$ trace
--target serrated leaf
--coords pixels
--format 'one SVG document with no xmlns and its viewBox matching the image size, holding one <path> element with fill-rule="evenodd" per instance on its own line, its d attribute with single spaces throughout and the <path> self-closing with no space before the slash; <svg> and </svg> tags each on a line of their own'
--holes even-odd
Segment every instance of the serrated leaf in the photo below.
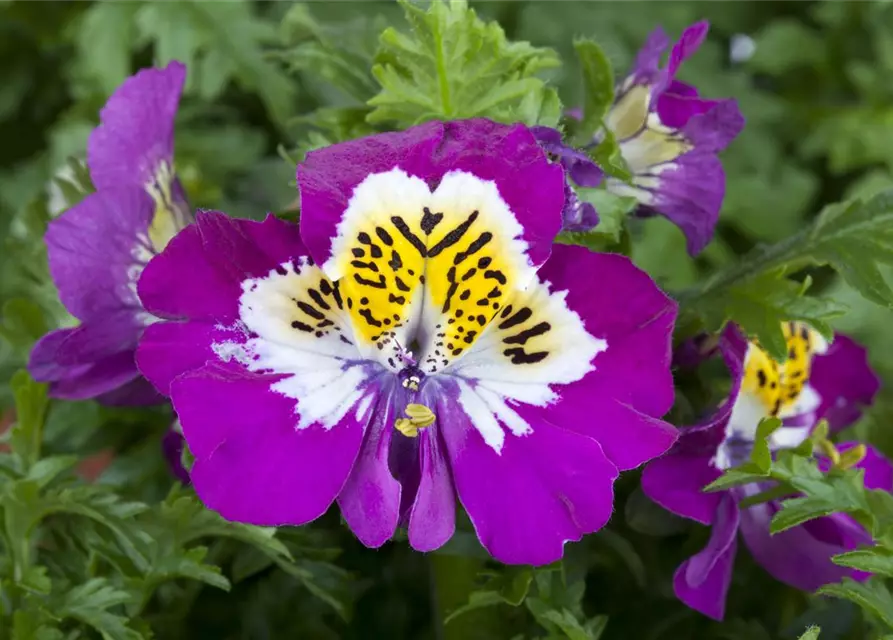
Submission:
<svg viewBox="0 0 893 640">
<path fill-rule="evenodd" d="M 131 594 L 114 587 L 104 578 L 93 578 L 83 584 L 75 586 L 66 593 L 56 609 L 58 615 L 78 620 L 92 627 L 101 634 L 103 640 L 144 640 L 144 636 L 127 625 L 127 619 L 108 610 L 129 603 L 132 598 Z"/>
<path fill-rule="evenodd" d="M 893 306 L 893 291 L 880 274 L 876 264 L 893 264 L 893 191 L 887 190 L 866 201 L 859 200 L 827 206 L 813 224 L 797 234 L 773 245 L 759 247 L 725 270 L 715 274 L 697 289 L 682 294 L 680 298 L 708 319 L 710 325 L 733 319 L 749 326 L 749 333 L 763 335 L 774 356 L 781 356 L 781 334 L 768 329 L 778 318 L 802 320 L 811 324 L 827 337 L 832 333 L 826 321 L 841 314 L 844 310 L 837 302 L 803 295 L 803 288 L 783 278 L 785 274 L 812 264 L 830 265 L 855 289 L 868 299 L 888 307 Z"/>
<path fill-rule="evenodd" d="M 764 472 L 753 464 L 749 463 L 741 466 L 728 469 L 717 479 L 703 488 L 703 491 L 710 492 L 722 491 L 733 487 L 751 483 L 764 481 L 768 478 L 768 474 Z"/>
<path fill-rule="evenodd" d="M 376 108 L 367 116 L 370 123 L 395 122 L 402 126 L 409 126 L 432 119 L 452 120 L 461 118 L 484 117 L 499 121 L 510 121 L 524 98 L 531 93 L 542 91 L 544 83 L 534 75 L 541 70 L 558 65 L 558 58 L 552 50 L 534 47 L 525 42 L 509 42 L 499 24 L 480 21 L 464 0 L 434 1 L 426 10 L 405 0 L 400 1 L 412 31 L 409 35 L 390 27 L 382 33 L 373 73 L 382 90 L 367 103 Z"/>
<path fill-rule="evenodd" d="M 578 143 L 584 145 L 590 142 L 603 123 L 603 119 L 614 100 L 614 75 L 610 62 L 601 47 L 594 41 L 587 39 L 576 39 L 573 44 L 582 69 L 584 93 L 583 110 L 583 118 L 576 133 Z"/>
<path fill-rule="evenodd" d="M 849 578 L 844 578 L 842 582 L 821 587 L 816 594 L 846 599 L 869 611 L 879 618 L 889 628 L 893 628 L 893 598 L 883 582 L 877 579 L 871 579 L 863 583 L 857 582 Z"/>
<path fill-rule="evenodd" d="M 524 97 L 515 112 L 515 119 L 529 126 L 544 126 L 552 128 L 557 127 L 562 115 L 562 105 L 557 91 L 553 87 L 544 86 L 538 91 L 531 92 Z"/>
<path fill-rule="evenodd" d="M 782 508 L 773 518 L 770 523 L 770 533 L 776 534 L 808 521 L 842 511 L 838 502 L 813 497 L 789 498 L 782 502 Z"/>
<path fill-rule="evenodd" d="M 836 555 L 832 557 L 832 561 L 836 564 L 846 567 L 875 574 L 880 574 L 889 577 L 893 577 L 893 551 L 877 547 L 865 549 L 860 549 L 853 551 Z"/>
<path fill-rule="evenodd" d="M 708 328 L 716 331 L 729 321 L 735 321 L 749 338 L 756 338 L 771 356 L 778 361 L 785 361 L 787 350 L 781 326 L 786 321 L 801 321 L 806 322 L 829 340 L 833 337 L 833 330 L 828 322 L 846 313 L 845 306 L 831 299 L 805 295 L 805 290 L 809 283 L 799 284 L 786 278 L 779 272 L 768 272 L 713 292 L 710 296 L 699 299 L 695 304 L 695 309 L 702 315 Z"/>
<path fill-rule="evenodd" d="M 637 205 L 635 198 L 615 195 L 603 189 L 595 188 L 583 188 L 577 187 L 575 191 L 581 200 L 593 204 L 599 216 L 599 223 L 593 230 L 585 232 L 561 232 L 554 241 L 563 244 L 572 244 L 586 247 L 593 251 L 606 251 L 618 244 L 621 240 L 625 225 L 625 219 Z"/>
</svg>

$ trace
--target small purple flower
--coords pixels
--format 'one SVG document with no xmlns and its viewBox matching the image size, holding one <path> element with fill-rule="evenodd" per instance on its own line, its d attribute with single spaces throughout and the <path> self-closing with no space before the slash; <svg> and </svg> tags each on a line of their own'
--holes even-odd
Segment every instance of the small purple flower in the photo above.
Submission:
<svg viewBox="0 0 893 640">
<path fill-rule="evenodd" d="M 621 154 L 633 175 L 632 185 L 611 177 L 606 178 L 607 188 L 616 194 L 636 197 L 648 212 L 664 216 L 681 229 L 686 236 L 689 254 L 696 256 L 712 239 L 725 191 L 725 177 L 717 153 L 726 147 L 742 130 L 744 121 L 734 99 L 710 100 L 699 97 L 697 88 L 674 79 L 683 61 L 697 51 L 706 36 L 710 24 L 703 20 L 687 28 L 672 49 L 665 66 L 660 68 L 660 58 L 669 44 L 668 36 L 659 28 L 652 32 L 636 59 L 633 70 L 619 86 L 614 103 L 604 121 L 619 143 Z"/>
<path fill-rule="evenodd" d="M 320 517 L 336 499 L 346 522 L 365 545 L 378 548 L 403 525 L 414 549 L 435 550 L 453 536 L 457 494 L 485 548 L 501 562 L 545 564 L 562 557 L 564 544 L 602 527 L 611 516 L 616 475 L 666 451 L 676 439 L 675 429 L 659 419 L 673 403 L 670 338 L 677 306 L 625 257 L 551 244 L 561 225 L 565 178 L 561 167 L 549 162 L 527 127 L 469 120 L 424 124 L 403 132 L 375 135 L 310 152 L 298 169 L 302 213 L 300 227 L 270 216 L 263 222 L 232 219 L 218 212 L 200 213 L 143 272 L 138 291 L 148 310 L 171 321 L 149 326 L 136 356 L 142 372 L 173 402 L 195 462 L 190 479 L 204 503 L 228 519 L 262 525 L 300 525 Z M 598 279 L 579 279 L 580 272 L 601 274 Z"/>
<path fill-rule="evenodd" d="M 146 69 L 125 81 L 114 93 L 100 113 L 101 122 L 89 138 L 87 163 L 97 191 L 50 223 L 45 237 L 51 274 L 65 308 L 80 321 L 79 327 L 54 330 L 38 341 L 31 354 L 29 369 L 34 379 L 50 383 L 50 393 L 55 397 L 69 399 L 95 398 L 107 404 L 148 404 L 163 400 L 136 368 L 134 354 L 141 332 L 154 318 L 143 309 L 136 293 L 136 282 L 143 268 L 192 217 L 182 188 L 173 171 L 173 140 L 174 120 L 187 69 L 174 61 L 164 69 Z"/>
<path fill-rule="evenodd" d="M 780 507 L 775 501 L 740 509 L 738 502 L 765 489 L 759 483 L 712 493 L 703 493 L 702 488 L 719 477 L 724 469 L 744 463 L 750 454 L 758 422 L 765 417 L 778 416 L 784 424 L 769 437 L 771 450 L 797 446 L 808 436 L 820 418 L 827 418 L 833 428 L 841 429 L 860 415 L 860 409 L 872 402 L 880 383 L 869 367 L 864 349 L 847 337 L 838 335 L 830 347 L 815 331 L 797 322 L 784 325 L 790 357 L 782 364 L 775 363 L 757 344 L 748 344 L 735 327 L 729 326 L 720 339 L 720 350 L 733 379 L 729 399 L 705 423 L 681 430 L 679 441 L 668 454 L 650 463 L 644 470 L 641 487 L 650 498 L 671 512 L 713 527 L 707 547 L 681 565 L 674 576 L 674 593 L 688 606 L 715 619 L 722 620 L 740 531 L 753 557 L 776 579 L 808 592 L 847 576 L 862 579 L 866 575 L 835 565 L 830 557 L 871 541 L 867 532 L 846 514 L 834 514 L 771 536 L 768 523 Z M 857 466 L 866 470 L 865 486 L 893 490 L 893 465 L 870 447 L 866 456 Z M 848 442 L 839 448 L 842 452 L 855 444 Z"/>
<path fill-rule="evenodd" d="M 605 118 L 605 127 L 615 135 L 622 156 L 632 174 L 631 184 L 603 174 L 584 149 L 576 149 L 563 142 L 559 131 L 546 127 L 535 127 L 534 132 L 544 149 L 562 164 L 575 184 L 582 187 L 598 187 L 604 181 L 607 190 L 617 195 L 634 197 L 640 202 L 642 213 L 662 215 L 679 227 L 686 236 L 689 254 L 697 255 L 712 239 L 725 191 L 725 177 L 717 153 L 726 147 L 742 130 L 744 122 L 735 100 L 709 100 L 700 98 L 696 88 L 676 80 L 675 76 L 681 63 L 698 49 L 708 30 L 708 22 L 700 22 L 687 28 L 672 49 L 666 66 L 660 69 L 660 58 L 670 42 L 661 28 L 652 32 L 636 59 L 633 70 L 618 87 L 614 102 Z M 591 204 L 579 202 L 569 185 L 569 196 L 564 216 L 566 231 L 586 231 L 598 223 L 597 212 Z M 568 116 L 579 119 L 580 110 L 570 110 Z M 602 142 L 598 137 L 588 148 Z"/>
</svg>

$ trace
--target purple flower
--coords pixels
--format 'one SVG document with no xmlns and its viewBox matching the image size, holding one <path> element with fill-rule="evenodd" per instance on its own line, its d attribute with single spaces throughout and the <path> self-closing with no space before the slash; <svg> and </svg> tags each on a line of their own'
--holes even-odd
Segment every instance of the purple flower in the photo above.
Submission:
<svg viewBox="0 0 893 640">
<path fill-rule="evenodd" d="M 680 228 L 686 236 L 689 254 L 697 255 L 712 239 L 725 191 L 725 176 L 717 155 L 742 131 L 744 121 L 734 100 L 709 100 L 700 98 L 696 88 L 676 80 L 675 76 L 681 63 L 698 49 L 708 30 L 708 22 L 701 22 L 687 28 L 672 49 L 666 66 L 660 69 L 660 58 L 670 42 L 661 28 L 652 32 L 636 59 L 633 70 L 618 87 L 615 100 L 605 119 L 605 126 L 615 135 L 622 156 L 633 175 L 631 184 L 612 177 L 605 178 L 605 188 L 616 195 L 635 197 L 642 206 L 642 213 L 663 215 Z M 605 176 L 584 150 L 576 149 L 563 142 L 559 130 L 537 126 L 534 131 L 543 148 L 563 165 L 576 185 L 583 187 L 598 187 Z M 598 223 L 597 212 L 591 204 L 579 202 L 570 186 L 564 215 L 566 231 L 586 231 Z M 578 109 L 567 113 L 572 118 L 582 117 Z M 601 142 L 600 136 L 589 148 Z"/>
<path fill-rule="evenodd" d="M 49 383 L 53 397 L 69 399 L 95 398 L 107 404 L 147 404 L 163 400 L 136 369 L 134 354 L 140 334 L 154 318 L 143 309 L 136 293 L 136 282 L 145 264 L 192 218 L 182 187 L 173 172 L 173 138 L 174 120 L 186 73 L 184 65 L 174 62 L 164 69 L 146 69 L 125 81 L 100 112 L 100 123 L 89 138 L 87 163 L 97 191 L 50 223 L 45 237 L 51 274 L 65 308 L 80 321 L 79 327 L 54 330 L 38 341 L 31 354 L 29 369 L 35 379 Z"/>
<path fill-rule="evenodd" d="M 612 513 L 613 483 L 618 474 L 666 451 L 676 439 L 676 429 L 658 419 L 671 407 L 670 336 L 677 306 L 625 257 L 551 244 L 559 229 L 564 198 L 564 171 L 548 160 L 527 127 L 471 120 L 424 124 L 399 133 L 381 134 L 312 151 L 298 169 L 302 216 L 300 228 L 270 215 L 263 223 L 233 219 L 216 212 L 201 213 L 143 272 L 138 291 L 148 310 L 171 320 L 148 327 L 136 357 L 142 371 L 173 402 L 195 462 L 190 479 L 204 503 L 228 519 L 262 525 L 300 525 L 321 516 L 336 499 L 346 522 L 365 545 L 378 548 L 404 525 L 413 548 L 426 552 L 442 546 L 454 533 L 457 494 L 485 548 L 504 563 L 546 564 L 561 557 L 564 544 L 602 527 Z M 600 273 L 599 279 L 576 277 L 580 273 Z"/>
<path fill-rule="evenodd" d="M 720 338 L 720 350 L 733 379 L 729 399 L 705 423 L 681 430 L 679 441 L 667 455 L 650 463 L 643 472 L 642 488 L 649 497 L 671 512 L 713 527 L 707 547 L 681 565 L 674 576 L 675 593 L 687 606 L 716 619 L 723 619 L 727 591 L 730 584 L 739 530 L 753 557 L 776 579 L 808 592 L 847 576 L 862 579 L 866 575 L 832 564 L 830 557 L 871 541 L 868 533 L 846 514 L 834 514 L 770 536 L 769 522 L 780 506 L 775 501 L 739 509 L 739 501 L 766 488 L 758 483 L 710 494 L 701 489 L 720 476 L 724 469 L 743 463 L 749 456 L 760 419 L 773 415 L 783 419 L 783 425 L 770 436 L 771 450 L 800 445 L 821 418 L 828 418 L 833 428 L 842 428 L 858 417 L 861 408 L 871 403 L 880 383 L 869 367 L 864 349 L 845 336 L 837 336 L 830 348 L 817 332 L 799 323 L 786 323 L 785 331 L 790 357 L 782 364 L 775 363 L 758 345 L 746 342 L 736 328 L 730 326 Z M 865 486 L 893 490 L 893 466 L 872 448 L 858 466 L 866 470 Z M 854 445 L 848 442 L 839 448 L 844 451 Z"/>
</svg>

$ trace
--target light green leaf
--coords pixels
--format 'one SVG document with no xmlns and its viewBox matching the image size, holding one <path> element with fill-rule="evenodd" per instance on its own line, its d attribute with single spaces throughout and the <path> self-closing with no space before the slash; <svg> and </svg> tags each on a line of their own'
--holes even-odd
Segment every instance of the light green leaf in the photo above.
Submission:
<svg viewBox="0 0 893 640">
<path fill-rule="evenodd" d="M 539 91 L 531 92 L 524 97 L 515 112 L 516 120 L 531 126 L 545 126 L 553 128 L 558 126 L 562 113 L 562 105 L 556 89 L 544 85 Z"/>
<path fill-rule="evenodd" d="M 43 429 L 46 419 L 48 404 L 47 386 L 34 381 L 26 371 L 19 371 L 13 377 L 10 384 L 15 398 L 17 420 L 12 429 L 12 435 L 11 442 L 13 451 L 22 459 L 26 470 L 36 463 L 40 456 Z"/>
<path fill-rule="evenodd" d="M 175 2 L 165 2 L 161 3 L 146 3 L 141 6 L 136 14 L 136 24 L 141 35 L 146 41 L 154 42 L 155 52 L 155 63 L 160 66 L 164 66 L 171 61 L 177 60 L 185 64 L 190 71 L 194 70 L 196 58 L 201 48 L 209 43 L 205 30 L 197 29 L 192 20 L 192 15 L 185 5 Z M 193 82 L 193 73 L 187 75 L 187 84 Z"/>
<path fill-rule="evenodd" d="M 131 50 L 134 40 L 134 15 L 139 6 L 135 3 L 121 2 L 99 2 L 90 6 L 84 15 L 80 26 L 76 31 L 76 45 L 79 53 L 77 59 L 83 66 L 85 71 L 97 80 L 104 93 L 111 94 L 131 72 Z"/>
<path fill-rule="evenodd" d="M 583 118 L 576 135 L 577 142 L 582 145 L 590 142 L 603 123 L 603 119 L 613 102 L 614 98 L 614 77 L 610 62 L 601 47 L 594 41 L 587 39 L 576 39 L 573 44 L 582 69 L 584 93 Z"/>
<path fill-rule="evenodd" d="M 395 122 L 404 127 L 434 119 L 450 120 L 475 117 L 486 117 L 499 121 L 509 121 L 516 118 L 519 105 L 530 94 L 542 91 L 544 83 L 534 75 L 541 70 L 558 65 L 558 58 L 551 50 L 534 47 L 525 42 L 509 42 L 499 24 L 480 21 L 464 0 L 434 1 L 426 10 L 405 0 L 400 0 L 412 31 L 409 35 L 388 27 L 382 34 L 373 73 L 382 90 L 367 103 L 375 108 L 368 118 L 369 123 Z"/>
</svg>

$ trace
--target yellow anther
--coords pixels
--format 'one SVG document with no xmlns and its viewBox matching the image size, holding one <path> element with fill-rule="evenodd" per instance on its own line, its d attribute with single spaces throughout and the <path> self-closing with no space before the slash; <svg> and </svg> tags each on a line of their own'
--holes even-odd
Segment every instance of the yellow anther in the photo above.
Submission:
<svg viewBox="0 0 893 640">
<path fill-rule="evenodd" d="M 407 418 L 400 418 L 395 421 L 394 426 L 399 432 L 408 437 L 417 437 L 420 429 L 425 428 L 435 423 L 436 417 L 432 410 L 424 405 L 411 403 L 406 406 L 405 411 Z"/>
</svg>

